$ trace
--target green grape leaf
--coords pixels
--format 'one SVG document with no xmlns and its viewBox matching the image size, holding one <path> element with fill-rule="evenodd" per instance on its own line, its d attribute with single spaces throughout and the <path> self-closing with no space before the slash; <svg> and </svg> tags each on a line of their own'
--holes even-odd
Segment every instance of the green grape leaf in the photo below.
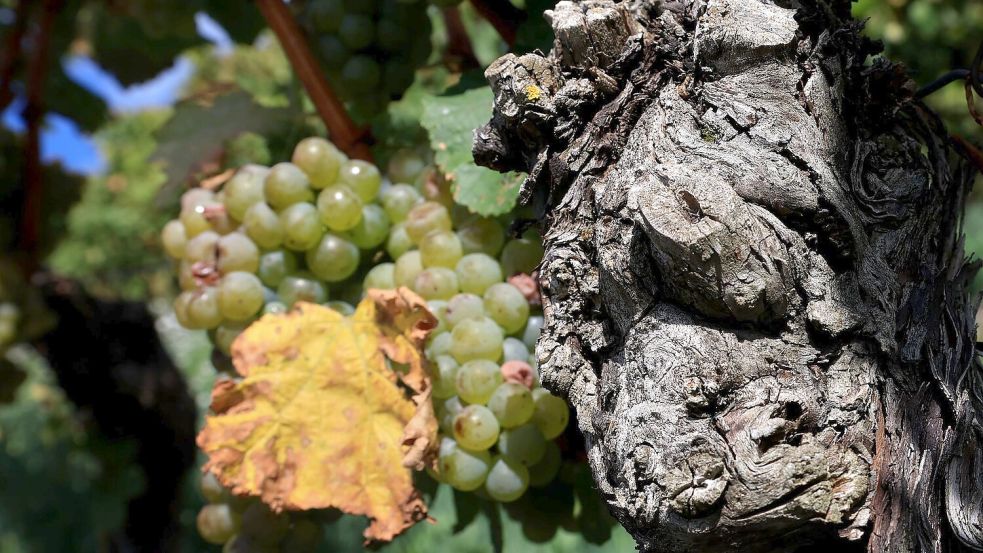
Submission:
<svg viewBox="0 0 983 553">
<path fill-rule="evenodd" d="M 489 169 L 475 165 L 471 152 L 474 129 L 488 121 L 491 116 L 493 97 L 488 86 L 469 90 L 456 95 L 424 98 L 421 123 L 429 133 L 431 146 L 435 153 L 435 161 L 442 171 L 453 181 L 452 188 L 455 200 L 477 214 L 488 216 L 506 213 L 514 207 L 522 177 L 514 173 L 503 175 Z"/>
<path fill-rule="evenodd" d="M 266 108 L 256 104 L 248 93 L 237 91 L 217 97 L 205 103 L 193 100 L 183 101 L 175 107 L 174 115 L 157 133 L 158 147 L 150 160 L 162 162 L 167 178 L 163 191 L 165 195 L 179 195 L 188 180 L 214 169 L 218 169 L 224 153 L 222 144 L 246 131 L 262 135 L 274 134 L 286 129 L 297 121 L 298 117 L 294 110 L 289 108 Z"/>
<path fill-rule="evenodd" d="M 467 163 L 459 166 L 455 172 L 455 178 L 452 184 L 452 191 L 454 199 L 457 203 L 467 206 L 475 213 L 485 216 L 494 216 L 509 212 L 515 205 L 524 177 L 521 173 L 510 172 L 504 175 L 490 169 Z"/>
</svg>

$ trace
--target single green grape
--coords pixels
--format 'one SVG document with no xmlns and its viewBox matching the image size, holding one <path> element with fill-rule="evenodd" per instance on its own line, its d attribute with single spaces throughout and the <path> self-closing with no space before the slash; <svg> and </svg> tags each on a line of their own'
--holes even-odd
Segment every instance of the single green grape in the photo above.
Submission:
<svg viewBox="0 0 983 553">
<path fill-rule="evenodd" d="M 458 445 L 447 447 L 442 445 L 438 461 L 439 473 L 446 482 L 456 489 L 462 491 L 472 491 L 481 487 L 491 465 L 491 455 L 486 451 L 476 451 L 467 449 Z"/>
<path fill-rule="evenodd" d="M 216 244 L 216 268 L 223 274 L 240 271 L 255 273 L 259 265 L 259 250 L 253 241 L 241 233 L 235 232 L 220 237 Z"/>
<path fill-rule="evenodd" d="M 300 301 L 319 304 L 324 303 L 328 300 L 328 292 L 322 283 L 315 279 L 314 275 L 307 273 L 297 273 L 286 276 L 281 282 L 277 290 L 277 294 L 283 303 L 289 307 Z"/>
<path fill-rule="evenodd" d="M 555 478 L 558 473 L 562 463 L 562 456 L 559 446 L 553 441 L 547 441 L 543 457 L 536 463 L 528 467 L 529 475 L 529 485 L 536 487 L 546 486 Z"/>
<path fill-rule="evenodd" d="M 188 237 L 183 224 L 178 220 L 171 220 L 165 224 L 161 232 L 161 243 L 166 254 L 175 259 L 183 259 Z"/>
<path fill-rule="evenodd" d="M 504 430 L 500 434 L 498 442 L 498 450 L 501 454 L 522 464 L 527 467 L 533 465 L 542 459 L 546 446 L 546 440 L 534 423 L 528 423 Z"/>
<path fill-rule="evenodd" d="M 383 191 L 380 195 L 381 203 L 392 222 L 399 223 L 405 220 L 409 212 L 413 207 L 422 202 L 422 197 L 413 186 L 405 184 L 394 184 Z"/>
<path fill-rule="evenodd" d="M 414 149 L 406 149 L 397 150 L 390 159 L 387 170 L 387 172 L 393 182 L 402 183 L 414 183 L 427 167 L 427 161 Z M 417 192 L 416 197 L 423 199 Z"/>
<path fill-rule="evenodd" d="M 419 249 L 424 267 L 446 267 L 453 270 L 463 254 L 460 241 L 454 232 L 437 230 L 424 237 L 423 241 L 419 243 Z"/>
<path fill-rule="evenodd" d="M 216 327 L 211 335 L 212 341 L 216 348 L 225 355 L 231 355 L 231 346 L 234 341 L 249 325 L 249 321 L 229 321 L 221 324 Z"/>
<path fill-rule="evenodd" d="M 505 239 L 504 228 L 494 219 L 477 217 L 468 221 L 457 230 L 457 234 L 465 254 L 476 253 L 483 253 L 490 256 L 496 256 L 502 249 Z"/>
<path fill-rule="evenodd" d="M 186 290 L 177 295 L 172 304 L 173 311 L 178 322 L 183 328 L 194 329 L 194 326 L 189 319 L 188 312 L 188 308 L 194 296 L 194 291 L 190 290 Z"/>
<path fill-rule="evenodd" d="M 300 202 L 310 202 L 313 198 L 308 177 L 297 165 L 287 162 L 281 162 L 272 167 L 264 182 L 264 193 L 267 203 L 279 211 Z"/>
<path fill-rule="evenodd" d="M 212 287 L 206 287 L 194 291 L 191 300 L 187 305 L 187 320 L 191 323 L 192 328 L 201 329 L 211 329 L 216 327 L 222 322 L 223 318 L 222 314 L 219 308 L 218 293 L 216 289 Z"/>
<path fill-rule="evenodd" d="M 444 399 L 452 396 L 456 394 L 456 377 L 459 366 L 457 362 L 449 355 L 441 355 L 436 357 L 432 364 L 433 370 L 433 397 L 440 399 Z"/>
<path fill-rule="evenodd" d="M 324 233 L 317 209 L 313 204 L 302 202 L 288 206 L 280 214 L 280 222 L 284 230 L 284 236 L 283 245 L 291 250 L 300 251 L 311 249 L 318 244 Z"/>
<path fill-rule="evenodd" d="M 250 164 L 239 169 L 223 186 L 223 202 L 229 215 L 238 221 L 243 221 L 247 210 L 254 204 L 265 201 L 264 190 L 264 182 L 269 173 L 269 168 L 260 165 Z"/>
<path fill-rule="evenodd" d="M 551 440 L 563 433 L 569 421 L 569 408 L 563 399 L 553 395 L 543 388 L 537 388 L 532 391 L 532 395 L 535 405 L 535 411 L 533 417 L 533 421 L 544 437 Z"/>
<path fill-rule="evenodd" d="M 509 283 L 496 283 L 488 287 L 483 296 L 485 310 L 490 318 L 494 320 L 509 334 L 514 333 L 524 328 L 529 315 L 529 305 L 527 299 L 516 287 Z"/>
<path fill-rule="evenodd" d="M 215 263 L 217 254 L 217 245 L 220 235 L 213 231 L 209 230 L 201 233 L 188 240 L 185 247 L 184 259 L 190 263 Z"/>
<path fill-rule="evenodd" d="M 430 300 L 436 299 L 447 300 L 457 293 L 459 289 L 456 273 L 452 270 L 445 267 L 432 267 L 424 269 L 418 273 L 414 283 L 413 290 L 424 298 Z"/>
<path fill-rule="evenodd" d="M 483 317 L 485 314 L 482 298 L 476 295 L 467 293 L 459 293 L 449 299 L 446 311 L 446 316 L 447 324 L 452 328 L 462 321 L 468 319 Z"/>
<path fill-rule="evenodd" d="M 375 43 L 382 50 L 388 52 L 396 53 L 406 47 L 410 39 L 409 34 L 411 31 L 405 24 L 405 22 L 392 18 L 382 18 L 377 22 Z"/>
<path fill-rule="evenodd" d="M 377 168 L 370 163 L 362 160 L 353 159 L 342 165 L 340 172 L 340 181 L 347 186 L 358 195 L 361 200 L 366 203 L 373 201 L 378 193 L 381 186 L 381 176 Z"/>
<path fill-rule="evenodd" d="M 492 319 L 484 317 L 463 320 L 452 329 L 452 338 L 451 353 L 460 364 L 474 359 L 484 359 L 494 361 L 501 359 L 504 336 L 502 329 Z"/>
<path fill-rule="evenodd" d="M 523 495 L 529 484 L 529 476 L 527 468 L 521 464 L 504 456 L 499 455 L 493 458 L 491 467 L 486 477 L 485 490 L 492 499 L 504 503 L 514 501 Z"/>
<path fill-rule="evenodd" d="M 452 336 L 450 332 L 443 332 L 439 333 L 433 333 L 426 350 L 427 358 L 434 359 L 441 355 L 450 354 L 450 350 L 452 342 Z"/>
<path fill-rule="evenodd" d="M 481 451 L 486 450 L 496 443 L 499 433 L 499 424 L 493 414 L 483 405 L 472 404 L 465 407 L 454 417 L 453 428 L 453 437 L 461 447 L 474 451 Z"/>
<path fill-rule="evenodd" d="M 333 35 L 324 35 L 318 38 L 317 49 L 326 67 L 333 70 L 340 70 L 351 55 L 350 51 L 338 37 Z"/>
<path fill-rule="evenodd" d="M 528 319 L 525 329 L 523 330 L 522 339 L 530 352 L 534 352 L 536 344 L 544 324 L 544 318 L 540 315 L 531 315 Z"/>
<path fill-rule="evenodd" d="M 371 56 L 365 55 L 354 55 L 344 64 L 341 70 L 341 81 L 350 92 L 358 94 L 371 92 L 379 85 L 382 78 L 382 72 L 380 66 Z"/>
<path fill-rule="evenodd" d="M 405 253 L 413 248 L 414 244 L 407 234 L 404 223 L 398 223 L 390 228 L 390 232 L 386 246 L 386 251 L 392 259 L 397 259 Z"/>
<path fill-rule="evenodd" d="M 199 489 L 204 499 L 209 503 L 224 503 L 229 496 L 228 490 L 223 487 L 214 474 L 210 472 L 206 472 L 201 477 L 199 484 Z"/>
<path fill-rule="evenodd" d="M 219 292 L 218 299 L 219 307 L 224 318 L 233 321 L 242 321 L 250 318 L 260 311 L 264 302 L 264 293 L 261 281 L 253 274 L 245 272 L 230 272 L 223 277 L 218 288 Z"/>
<path fill-rule="evenodd" d="M 530 354 L 523 341 L 513 337 L 506 337 L 503 343 L 503 362 L 518 361 L 527 362 Z"/>
<path fill-rule="evenodd" d="M 453 396 L 445 400 L 438 400 L 435 402 L 436 406 L 436 416 L 438 417 L 440 429 L 446 434 L 452 434 L 453 430 L 454 420 L 458 414 L 462 411 L 464 407 L 460 400 L 457 396 Z"/>
<path fill-rule="evenodd" d="M 453 228 L 449 212 L 446 207 L 436 202 L 429 201 L 414 206 L 408 213 L 404 222 L 407 233 L 414 244 L 420 244 L 429 233 L 436 231 L 449 231 Z"/>
<path fill-rule="evenodd" d="M 264 285 L 273 288 L 278 287 L 284 278 L 289 274 L 296 272 L 297 268 L 297 259 L 293 253 L 281 249 L 267 252 L 261 255 L 257 274 Z"/>
<path fill-rule="evenodd" d="M 229 540 L 238 530 L 240 526 L 239 516 L 226 503 L 205 505 L 199 512 L 197 518 L 197 528 L 200 536 L 207 542 L 214 544 L 222 544 Z"/>
<path fill-rule="evenodd" d="M 361 217 L 358 223 L 346 233 L 347 237 L 357 246 L 362 249 L 373 249 L 385 242 L 390 228 L 390 221 L 383 208 L 375 204 L 363 205 Z"/>
<path fill-rule="evenodd" d="M 390 290 L 396 288 L 394 276 L 395 263 L 381 263 L 369 270 L 363 281 L 363 287 L 366 291 L 370 289 L 379 289 Z"/>
<path fill-rule="evenodd" d="M 511 240 L 505 244 L 501 254 L 501 265 L 505 275 L 510 276 L 519 273 L 531 274 L 536 268 L 543 258 L 544 252 L 543 248 L 539 241 L 525 238 Z"/>
<path fill-rule="evenodd" d="M 373 42 L 375 35 L 375 26 L 371 18 L 365 15 L 354 13 L 346 13 L 341 21 L 338 35 L 342 42 L 347 47 L 352 50 L 357 50 L 368 47 Z"/>
<path fill-rule="evenodd" d="M 317 199 L 317 207 L 321 217 L 321 221 L 331 230 L 337 232 L 351 229 L 357 225 L 362 218 L 363 204 L 360 198 L 346 186 L 340 185 L 333 185 L 321 191 Z"/>
<path fill-rule="evenodd" d="M 266 249 L 271 249 L 280 246 L 284 238 L 284 230 L 280 218 L 275 211 L 263 202 L 258 202 L 249 207 L 246 211 L 243 218 L 243 227 L 247 235 L 259 246 Z"/>
<path fill-rule="evenodd" d="M 346 157 L 329 141 L 319 137 L 309 137 L 299 141 L 293 152 L 292 162 L 306 174 L 312 188 L 321 189 L 331 186 L 337 181 L 340 167 L 346 161 Z"/>
<path fill-rule="evenodd" d="M 455 390 L 462 401 L 473 404 L 484 404 L 489 401 L 495 391 L 502 383 L 502 375 L 497 363 L 482 359 L 475 359 L 462 364 L 456 372 L 455 381 Z"/>
<path fill-rule="evenodd" d="M 403 254 L 396 260 L 394 270 L 394 280 L 396 285 L 402 287 L 413 288 L 417 277 L 423 269 L 421 258 L 418 250 L 412 250 Z"/>
<path fill-rule="evenodd" d="M 307 251 L 305 257 L 309 270 L 320 279 L 329 282 L 339 282 L 351 276 L 358 267 L 360 256 L 358 248 L 349 241 L 342 237 L 331 233 L 326 233 L 317 246 Z"/>
<path fill-rule="evenodd" d="M 482 253 L 471 253 L 463 256 L 457 263 L 455 268 L 460 286 L 462 291 L 482 296 L 490 286 L 503 280 L 501 265 L 494 258 Z"/>
<path fill-rule="evenodd" d="M 318 0 L 307 3 L 307 11 L 306 15 L 312 26 L 319 34 L 336 32 L 340 27 L 341 21 L 346 12 L 343 4 L 341 0 Z"/>
<path fill-rule="evenodd" d="M 263 315 L 270 314 L 281 314 L 287 312 L 289 309 L 287 305 L 279 301 L 268 301 L 264 306 L 262 312 Z"/>
<path fill-rule="evenodd" d="M 502 428 L 513 428 L 524 424 L 530 420 L 535 410 L 535 406 L 531 392 L 524 385 L 512 382 L 504 382 L 497 387 L 487 402 L 487 406 L 497 418 Z"/>
</svg>

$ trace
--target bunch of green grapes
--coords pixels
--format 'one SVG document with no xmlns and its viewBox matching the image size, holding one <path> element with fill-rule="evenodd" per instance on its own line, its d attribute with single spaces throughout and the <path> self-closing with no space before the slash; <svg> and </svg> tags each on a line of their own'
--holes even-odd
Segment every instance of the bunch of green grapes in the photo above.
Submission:
<svg viewBox="0 0 983 553">
<path fill-rule="evenodd" d="M 200 482 L 200 491 L 208 503 L 200 510 L 196 521 L 199 534 L 205 541 L 218 545 L 224 544 L 223 553 L 307 553 L 316 551 L 323 539 L 323 523 L 337 517 L 337 513 L 332 514 L 328 511 L 290 512 L 274 513 L 260 499 L 235 496 L 222 486 L 214 475 L 206 472 Z"/>
<path fill-rule="evenodd" d="M 283 312 L 298 301 L 327 304 L 347 315 L 360 297 L 361 274 L 387 240 L 391 223 L 379 196 L 383 183 L 381 172 L 371 163 L 348 158 L 327 140 L 314 137 L 298 142 L 291 160 L 270 166 L 244 165 L 218 191 L 193 187 L 182 196 L 180 216 L 164 225 L 161 237 L 163 247 L 178 263 L 178 279 L 182 290 L 173 304 L 178 321 L 187 328 L 208 330 L 216 349 L 227 357 L 232 340 L 260 314 Z"/>
<path fill-rule="evenodd" d="M 534 236 L 506 241 L 502 227 L 495 219 L 465 218 L 456 229 L 454 212 L 437 201 L 425 201 L 411 207 L 391 231 L 386 250 L 395 262 L 376 265 L 365 278 L 364 288 L 409 287 L 426 299 L 439 324 L 427 342 L 426 355 L 430 362 L 436 408 L 442 433 L 438 469 L 433 476 L 461 491 L 481 490 L 494 500 L 505 503 L 519 499 L 529 486 L 545 486 L 553 480 L 561 466 L 561 450 L 554 440 L 564 432 L 570 416 L 566 403 L 539 386 L 535 359 L 531 354 L 543 323 L 542 315 L 534 311 L 538 293 L 530 275 L 542 258 L 543 248 Z"/>
<path fill-rule="evenodd" d="M 561 466 L 561 452 L 554 440 L 564 432 L 570 415 L 564 401 L 540 387 L 532 350 L 543 322 L 532 274 L 544 250 L 535 234 L 507 241 L 501 221 L 474 215 L 453 202 L 446 186 L 418 152 L 402 150 L 391 158 L 386 179 L 374 164 L 348 159 L 324 138 L 306 138 L 296 146 L 291 161 L 271 166 L 245 165 L 218 190 L 192 189 L 183 195 L 180 216 L 165 225 L 161 238 L 166 252 L 176 260 L 181 291 L 174 303 L 176 318 L 186 328 L 207 330 L 215 348 L 216 367 L 231 370 L 228 355 L 233 340 L 261 314 L 285 312 L 298 300 L 322 304 L 347 315 L 368 289 L 410 288 L 425 299 L 440 322 L 425 347 L 433 378 L 433 395 L 441 425 L 442 441 L 436 478 L 462 491 L 482 490 L 495 501 L 510 502 L 522 496 L 528 486 L 545 486 L 553 480 Z M 225 541 L 238 529 L 234 507 L 207 506 L 201 530 L 209 541 Z"/>
<path fill-rule="evenodd" d="M 398 99 L 414 80 L 415 70 L 426 62 L 431 52 L 431 24 L 424 1 L 417 0 L 308 0 L 298 16 L 307 31 L 314 51 L 327 71 L 331 84 L 352 107 L 356 113 L 370 116 L 383 110 L 390 100 Z"/>
</svg>

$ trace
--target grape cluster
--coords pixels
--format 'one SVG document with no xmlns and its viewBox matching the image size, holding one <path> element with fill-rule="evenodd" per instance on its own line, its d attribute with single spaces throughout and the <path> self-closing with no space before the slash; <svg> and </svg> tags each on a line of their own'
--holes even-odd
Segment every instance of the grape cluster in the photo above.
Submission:
<svg viewBox="0 0 983 553">
<path fill-rule="evenodd" d="M 480 491 L 498 502 L 511 502 L 521 497 L 529 486 L 546 486 L 561 468 L 561 452 L 554 440 L 563 433 L 570 416 L 565 402 L 539 387 L 535 358 L 530 354 L 543 323 L 532 273 L 542 257 L 543 250 L 535 234 L 507 241 L 500 221 L 474 215 L 452 201 L 447 188 L 417 151 L 398 151 L 389 162 L 387 180 L 372 163 L 348 159 L 325 139 L 308 137 L 296 145 L 291 161 L 270 166 L 244 165 L 219 190 L 191 189 L 182 196 L 180 216 L 164 225 L 160 239 L 166 252 L 176 260 L 181 292 L 173 303 L 177 319 L 186 328 L 207 330 L 215 348 L 215 366 L 234 378 L 228 356 L 232 341 L 259 315 L 285 312 L 298 300 L 322 304 L 349 315 L 366 290 L 408 287 L 424 298 L 439 321 L 426 345 L 442 439 L 435 478 L 463 491 Z M 199 530 L 208 541 L 228 543 L 250 510 L 265 509 L 260 503 L 240 510 L 228 494 L 205 494 L 212 502 L 199 515 Z"/>
<path fill-rule="evenodd" d="M 339 513 L 328 511 L 290 512 L 275 513 L 258 499 L 241 497 L 233 495 L 219 483 L 214 475 L 207 473 L 200 480 L 200 491 L 208 503 L 200 510 L 196 521 L 199 534 L 205 541 L 218 545 L 224 544 L 223 553 L 304 553 L 316 551 L 323 539 L 322 524 L 338 517 Z"/>
<path fill-rule="evenodd" d="M 304 6 L 300 16 L 312 43 L 312 48 L 327 71 L 331 84 L 352 107 L 356 113 L 370 116 L 383 110 L 388 101 L 400 98 L 413 81 L 415 70 L 426 62 L 431 52 L 431 25 L 425 2 L 418 0 L 309 0 Z"/>
</svg>

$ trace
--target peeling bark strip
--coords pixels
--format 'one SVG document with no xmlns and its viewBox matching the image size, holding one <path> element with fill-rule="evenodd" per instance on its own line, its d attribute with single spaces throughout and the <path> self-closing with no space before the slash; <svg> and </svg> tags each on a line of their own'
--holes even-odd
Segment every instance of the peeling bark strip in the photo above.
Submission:
<svg viewBox="0 0 983 553">
<path fill-rule="evenodd" d="M 845 0 L 792 2 L 748 0 L 582 0 L 558 3 L 547 15 L 557 37 L 551 53 L 503 56 L 485 72 L 495 92 L 494 119 L 475 134 L 474 158 L 495 169 L 528 171 L 521 198 L 536 205 L 544 220 L 547 252 L 540 271 L 547 325 L 537 347 L 544 384 L 575 405 L 598 487 L 614 513 L 646 551 L 803 551 L 816 546 L 876 552 L 949 552 L 983 548 L 983 376 L 974 353 L 976 299 L 965 288 L 979 264 L 964 261 L 959 220 L 973 174 L 953 152 L 939 120 L 911 96 L 914 88 L 900 66 L 870 58 L 877 48 L 862 37 Z"/>
</svg>

